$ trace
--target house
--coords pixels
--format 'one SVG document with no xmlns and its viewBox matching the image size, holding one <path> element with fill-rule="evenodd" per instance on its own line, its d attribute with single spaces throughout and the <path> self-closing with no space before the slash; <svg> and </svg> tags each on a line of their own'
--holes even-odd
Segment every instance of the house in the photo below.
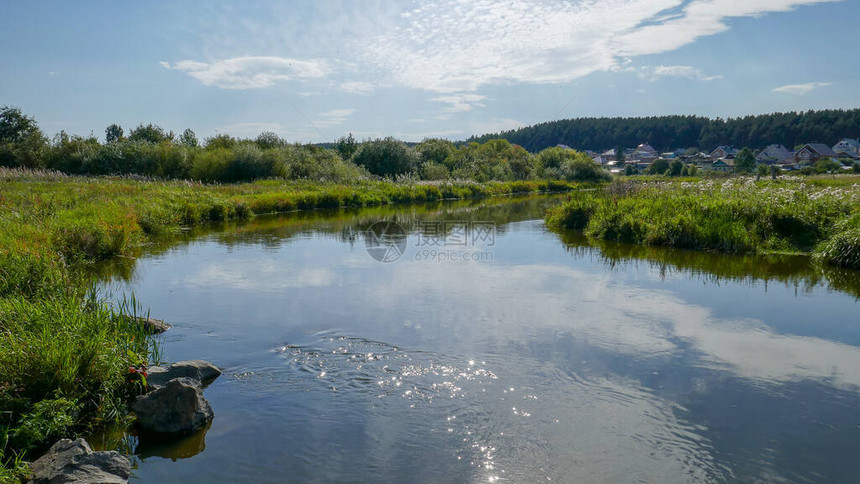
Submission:
<svg viewBox="0 0 860 484">
<path fill-rule="evenodd" d="M 844 138 L 838 143 L 832 147 L 832 151 L 838 155 L 843 153 L 853 157 L 860 156 L 860 140 L 856 139 Z"/>
<path fill-rule="evenodd" d="M 557 144 L 556 147 L 568 150 L 572 150 L 573 148 L 565 144 Z"/>
<path fill-rule="evenodd" d="M 807 143 L 793 155 L 796 162 L 801 165 L 811 165 L 823 158 L 832 158 L 836 156 L 836 153 L 828 146 L 822 143 Z"/>
<path fill-rule="evenodd" d="M 600 154 L 600 156 L 604 159 L 608 161 L 616 161 L 618 160 L 617 156 L 616 151 L 615 149 L 610 149 Z"/>
<path fill-rule="evenodd" d="M 772 144 L 761 151 L 756 157 L 756 162 L 770 165 L 778 163 L 783 160 L 787 160 L 793 158 L 793 153 L 784 146 L 780 144 Z"/>
<path fill-rule="evenodd" d="M 734 159 L 726 158 L 721 158 L 714 161 L 710 166 L 710 170 L 714 171 L 725 172 L 730 172 L 734 170 Z"/>
<path fill-rule="evenodd" d="M 633 156 L 637 159 L 643 160 L 656 159 L 658 155 L 657 151 L 647 143 L 643 143 L 638 145 Z"/>
<path fill-rule="evenodd" d="M 738 152 L 738 150 L 730 146 L 719 146 L 710 153 L 708 157 L 715 159 L 733 158 Z"/>
</svg>

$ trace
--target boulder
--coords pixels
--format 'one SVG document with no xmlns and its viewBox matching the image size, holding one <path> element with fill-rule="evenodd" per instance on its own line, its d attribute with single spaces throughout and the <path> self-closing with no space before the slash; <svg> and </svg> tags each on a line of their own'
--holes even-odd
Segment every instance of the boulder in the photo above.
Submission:
<svg viewBox="0 0 860 484">
<path fill-rule="evenodd" d="M 147 383 L 151 388 L 155 388 L 163 386 L 172 379 L 181 377 L 190 378 L 197 381 L 204 387 L 220 376 L 221 372 L 216 366 L 209 362 L 201 360 L 191 360 L 174 363 L 166 367 L 154 366 L 148 369 Z"/>
<path fill-rule="evenodd" d="M 214 415 L 210 405 L 203 395 L 200 382 L 190 378 L 180 377 L 169 380 L 165 385 L 137 398 L 132 407 L 137 417 L 141 431 L 145 433 L 168 434 L 178 436 L 190 433 L 204 426 L 211 421 Z"/>
<path fill-rule="evenodd" d="M 135 317 L 134 320 L 139 324 L 150 334 L 159 334 L 164 332 L 173 327 L 162 320 L 151 318 L 139 317 Z"/>
<path fill-rule="evenodd" d="M 96 483 L 127 483 L 131 469 L 131 461 L 116 451 L 105 451 L 93 452 L 85 440 L 80 438 L 74 441 L 67 439 L 63 439 L 54 444 L 45 455 L 30 464 L 31 478 L 31 483 L 38 484 Z"/>
</svg>

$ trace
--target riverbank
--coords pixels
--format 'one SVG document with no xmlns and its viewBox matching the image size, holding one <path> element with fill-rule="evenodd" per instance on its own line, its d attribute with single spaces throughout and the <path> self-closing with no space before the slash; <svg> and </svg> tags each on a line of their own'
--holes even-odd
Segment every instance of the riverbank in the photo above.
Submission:
<svg viewBox="0 0 860 484">
<path fill-rule="evenodd" d="M 503 195 L 569 190 L 578 185 L 564 182 L 430 183 L 408 184 L 378 181 L 346 185 L 276 180 L 242 184 L 210 185 L 179 181 L 153 181 L 127 178 L 73 177 L 51 172 L 0 169 L 0 412 L 0 481 L 16 482 L 25 472 L 23 460 L 30 459 L 59 438 L 79 434 L 97 425 L 126 419 L 128 401 L 141 391 L 141 379 L 135 370 L 157 362 L 158 346 L 129 316 L 138 311 L 133 302 L 122 308 L 110 307 L 89 290 L 82 270 L 92 263 L 117 256 L 135 256 L 143 245 L 187 227 L 213 221 L 244 219 L 262 214 L 321 208 L 373 206 L 452 199 L 472 199 Z"/>
<path fill-rule="evenodd" d="M 725 180 L 680 181 L 616 182 L 599 190 L 572 193 L 569 201 L 546 215 L 548 225 L 553 228 L 581 230 L 590 238 L 638 244 L 686 248 L 731 253 L 776 253 L 809 254 L 821 262 L 845 268 L 860 269 L 860 177 L 842 176 L 815 178 L 780 177 L 775 180 L 758 180 L 751 178 L 733 178 Z"/>
</svg>

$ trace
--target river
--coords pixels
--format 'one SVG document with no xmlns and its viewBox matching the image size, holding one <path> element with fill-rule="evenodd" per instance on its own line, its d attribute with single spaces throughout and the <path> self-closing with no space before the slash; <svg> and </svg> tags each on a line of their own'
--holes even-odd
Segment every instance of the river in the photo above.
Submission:
<svg viewBox="0 0 860 484">
<path fill-rule="evenodd" d="M 139 259 L 117 261 L 103 268 L 102 291 L 114 299 L 131 298 L 175 326 L 162 337 L 164 360 L 209 359 L 225 371 L 205 392 L 216 414 L 210 428 L 177 444 L 158 447 L 125 435 L 121 443 L 136 453 L 133 482 L 734 482 L 850 482 L 860 476 L 860 272 L 821 269 L 802 257 L 742 257 L 609 244 L 593 245 L 575 233 L 556 234 L 545 227 L 541 217 L 560 197 L 531 197 L 397 207 L 295 213 L 194 230 L 144 249 Z"/>
</svg>

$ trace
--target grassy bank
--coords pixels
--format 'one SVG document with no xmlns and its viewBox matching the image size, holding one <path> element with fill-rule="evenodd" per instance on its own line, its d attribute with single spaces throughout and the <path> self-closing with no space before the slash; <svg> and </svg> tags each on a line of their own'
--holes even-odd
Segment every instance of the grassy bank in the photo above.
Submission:
<svg viewBox="0 0 860 484">
<path fill-rule="evenodd" d="M 245 219 L 260 214 L 320 208 L 372 206 L 451 199 L 483 198 L 498 195 L 568 190 L 574 185 L 564 182 L 492 182 L 405 183 L 367 181 L 346 185 L 296 181 L 270 180 L 244 184 L 210 185 L 179 181 L 152 181 L 122 178 L 89 178 L 22 170 L 0 170 L 0 413 L 0 460 L 4 461 L 0 479 L 16 480 L 16 462 L 34 455 L 59 437 L 81 432 L 101 422 L 121 420 L 126 414 L 126 403 L 139 389 L 140 378 L 128 369 L 151 363 L 156 351 L 154 343 L 124 316 L 123 308 L 111 308 L 87 291 L 82 269 L 92 262 L 120 255 L 134 256 L 142 245 L 186 227 L 211 221 Z"/>
<path fill-rule="evenodd" d="M 860 177 L 843 176 L 836 178 L 804 179 L 784 177 L 775 180 L 757 181 L 751 178 L 734 178 L 723 181 L 685 181 L 617 182 L 599 190 L 573 193 L 568 202 L 547 214 L 547 224 L 554 228 L 582 230 L 588 236 L 598 239 L 640 244 L 688 248 L 733 253 L 808 253 L 825 263 L 860 270 Z"/>
</svg>

